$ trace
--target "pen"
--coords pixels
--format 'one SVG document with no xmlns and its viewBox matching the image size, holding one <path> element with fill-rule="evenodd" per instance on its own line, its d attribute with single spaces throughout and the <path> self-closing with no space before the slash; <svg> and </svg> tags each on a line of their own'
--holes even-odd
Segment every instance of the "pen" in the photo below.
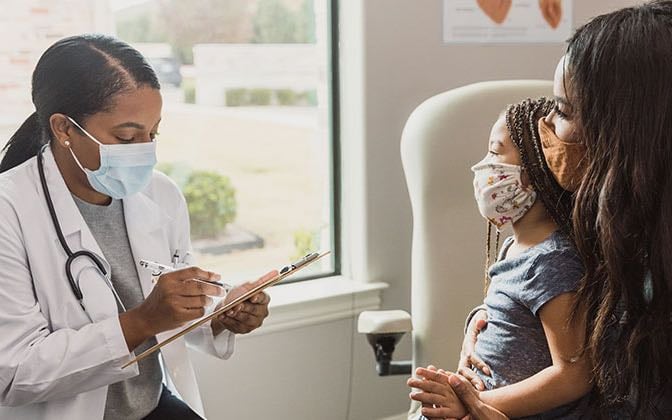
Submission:
<svg viewBox="0 0 672 420">
<path fill-rule="evenodd" d="M 164 273 L 175 271 L 177 267 L 173 267 L 163 264 L 147 260 L 141 259 L 139 263 L 141 267 L 151 271 L 153 276 L 159 276 Z M 232 286 L 223 282 L 215 281 L 208 281 L 196 278 L 192 278 L 191 280 L 207 284 L 212 284 L 224 288 L 227 292 L 232 289 Z M 156 277 L 154 277 L 153 282 L 156 282 Z"/>
</svg>

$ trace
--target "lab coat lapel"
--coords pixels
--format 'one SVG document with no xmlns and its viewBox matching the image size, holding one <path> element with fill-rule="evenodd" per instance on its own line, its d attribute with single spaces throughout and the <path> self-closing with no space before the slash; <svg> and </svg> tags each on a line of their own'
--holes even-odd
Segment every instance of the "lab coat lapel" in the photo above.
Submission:
<svg viewBox="0 0 672 420">
<path fill-rule="evenodd" d="M 143 291 L 145 297 L 152 291 L 153 285 L 150 271 L 140 267 L 139 260 L 144 259 L 169 265 L 171 257 L 171 251 L 168 236 L 167 228 L 171 222 L 170 218 L 160 206 L 148 196 L 143 193 L 136 193 L 123 200 L 126 225 L 130 244 Z"/>
<path fill-rule="evenodd" d="M 124 199 L 124 210 L 129 239 L 145 297 L 149 294 L 154 286 L 151 280 L 151 272 L 139 266 L 139 259 L 145 259 L 165 264 L 170 263 L 172 253 L 169 233 L 171 225 L 175 221 L 150 197 L 142 193 L 137 193 Z M 203 414 L 203 410 L 194 373 L 189 361 L 184 338 L 181 338 L 162 348 L 161 353 L 166 365 L 167 370 L 173 382 L 180 394 L 195 411 Z M 178 330 L 160 332 L 156 337 L 159 342 L 164 341 Z"/>
</svg>

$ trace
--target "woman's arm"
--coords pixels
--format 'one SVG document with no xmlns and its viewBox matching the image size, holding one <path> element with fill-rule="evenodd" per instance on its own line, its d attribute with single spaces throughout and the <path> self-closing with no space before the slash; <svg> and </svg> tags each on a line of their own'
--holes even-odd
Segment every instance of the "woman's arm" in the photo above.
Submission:
<svg viewBox="0 0 672 420">
<path fill-rule="evenodd" d="M 553 365 L 522 381 L 508 386 L 480 393 L 480 397 L 483 402 L 496 408 L 511 417 L 521 417 L 541 413 L 576 400 L 589 392 L 592 386 L 590 380 L 591 367 L 586 356 L 582 351 L 585 333 L 585 318 L 578 319 L 573 323 L 569 322 L 576 293 L 563 293 L 543 305 L 539 311 L 539 315 L 546 337 L 550 351 Z"/>
<path fill-rule="evenodd" d="M 466 321 L 465 332 L 457 372 L 469 380 L 476 389 L 480 391 L 484 390 L 485 386 L 482 380 L 471 367 L 475 366 L 487 375 L 490 375 L 490 369 L 475 352 L 475 348 L 478 335 L 482 329 L 486 328 L 488 317 L 486 306 L 483 304 L 473 309 L 469 314 Z"/>
</svg>

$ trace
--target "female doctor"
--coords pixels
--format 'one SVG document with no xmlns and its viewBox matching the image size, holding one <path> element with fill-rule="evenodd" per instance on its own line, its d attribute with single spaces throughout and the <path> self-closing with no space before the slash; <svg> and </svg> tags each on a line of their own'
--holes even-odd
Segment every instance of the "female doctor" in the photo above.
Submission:
<svg viewBox="0 0 672 420">
<path fill-rule="evenodd" d="M 153 171 L 162 101 L 155 72 L 135 49 L 117 39 L 94 34 L 63 39 L 49 48 L 40 59 L 33 74 L 32 97 L 36 109 L 8 142 L 0 168 L 0 419 L 200 419 L 204 412 L 185 343 L 226 360 L 233 351 L 234 333 L 246 333 L 260 326 L 268 313 L 269 297 L 263 292 L 141 362 L 122 369 L 123 364 L 185 323 L 201 317 L 212 296 L 223 296 L 222 288 L 213 283 L 220 276 L 193 266 L 161 275 L 154 286 L 151 274 L 137 265 L 140 258 L 166 263 L 183 260 L 190 247 L 188 214 L 185 200 L 175 185 L 165 176 Z M 233 297 L 255 285 L 248 282 L 228 294 Z"/>
</svg>

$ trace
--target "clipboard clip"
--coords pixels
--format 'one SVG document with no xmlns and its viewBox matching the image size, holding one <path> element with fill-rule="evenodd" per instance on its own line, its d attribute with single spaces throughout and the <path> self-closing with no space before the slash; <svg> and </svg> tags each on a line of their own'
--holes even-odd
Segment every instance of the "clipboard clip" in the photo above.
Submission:
<svg viewBox="0 0 672 420">
<path fill-rule="evenodd" d="M 313 252 L 315 253 L 310 253 L 305 256 L 292 264 L 283 267 L 279 270 L 279 274 L 282 275 L 295 270 L 309 263 L 315 259 L 319 257 L 319 253 Z"/>
</svg>

